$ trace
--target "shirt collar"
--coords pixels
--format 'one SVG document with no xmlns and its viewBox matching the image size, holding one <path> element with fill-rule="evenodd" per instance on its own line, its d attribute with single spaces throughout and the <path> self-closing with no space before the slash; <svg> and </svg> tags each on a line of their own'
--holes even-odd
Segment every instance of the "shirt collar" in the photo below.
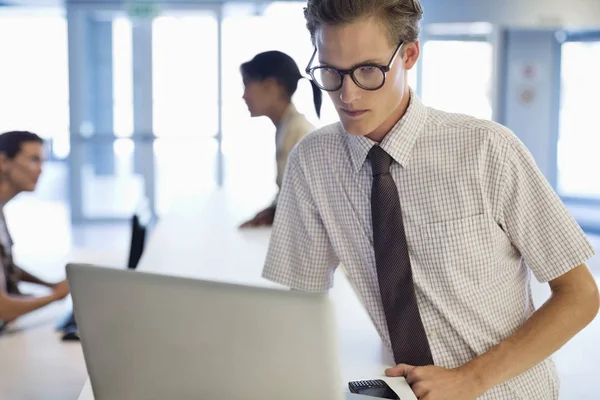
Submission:
<svg viewBox="0 0 600 400">
<path fill-rule="evenodd" d="M 419 97 L 411 89 L 409 106 L 405 114 L 384 138 L 380 145 L 397 162 L 402 166 L 406 167 L 411 157 L 414 146 L 424 127 L 427 117 L 427 109 L 423 104 Z M 363 165 L 371 148 L 378 143 L 362 136 L 354 136 L 348 134 L 350 153 L 355 173 L 359 172 Z"/>
</svg>

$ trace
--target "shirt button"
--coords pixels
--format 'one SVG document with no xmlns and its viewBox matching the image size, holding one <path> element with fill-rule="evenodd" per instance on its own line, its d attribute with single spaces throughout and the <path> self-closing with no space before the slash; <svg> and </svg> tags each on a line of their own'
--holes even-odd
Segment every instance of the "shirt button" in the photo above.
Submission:
<svg viewBox="0 0 600 400">
<path fill-rule="evenodd" d="M 432 339 L 436 339 L 438 336 L 438 334 L 436 330 L 432 330 L 429 335 Z"/>
</svg>

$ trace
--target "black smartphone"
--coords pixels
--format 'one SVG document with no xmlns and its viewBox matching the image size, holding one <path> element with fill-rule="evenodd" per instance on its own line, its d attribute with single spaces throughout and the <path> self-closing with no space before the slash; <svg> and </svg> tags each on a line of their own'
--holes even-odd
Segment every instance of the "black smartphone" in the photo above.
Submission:
<svg viewBox="0 0 600 400">
<path fill-rule="evenodd" d="M 351 393 L 359 394 L 368 396 L 381 398 L 390 399 L 400 400 L 399 396 L 389 387 L 385 381 L 377 379 L 379 380 L 371 380 L 357 381 L 349 382 L 349 388 Z"/>
</svg>

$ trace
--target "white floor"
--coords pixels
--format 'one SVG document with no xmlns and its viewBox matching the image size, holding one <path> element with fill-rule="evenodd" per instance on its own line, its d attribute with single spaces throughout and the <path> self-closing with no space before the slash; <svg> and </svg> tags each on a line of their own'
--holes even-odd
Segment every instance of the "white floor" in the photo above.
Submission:
<svg viewBox="0 0 600 400">
<path fill-rule="evenodd" d="M 0 400 L 76 400 L 86 377 L 85 365 L 79 343 L 63 343 L 54 329 L 59 319 L 71 306 L 65 301 L 30 315 L 20 320 L 10 331 L 0 336 Z M 21 265 L 49 280 L 57 280 L 64 277 L 64 266 L 67 261 L 84 261 L 123 266 L 127 257 L 129 229 L 124 225 L 86 227 L 73 229 L 69 226 L 67 210 L 61 204 L 25 198 L 8 207 L 7 218 L 12 230 L 17 258 Z M 555 358 L 562 381 L 561 399 L 600 399 L 600 385 L 596 383 L 600 372 L 600 317 L 556 354 Z M 538 304 L 545 300 L 549 292 L 546 287 L 534 284 L 534 295 Z M 600 283 L 600 255 L 590 261 L 590 267 Z M 600 252 L 600 238 L 591 238 L 596 249 Z"/>
</svg>

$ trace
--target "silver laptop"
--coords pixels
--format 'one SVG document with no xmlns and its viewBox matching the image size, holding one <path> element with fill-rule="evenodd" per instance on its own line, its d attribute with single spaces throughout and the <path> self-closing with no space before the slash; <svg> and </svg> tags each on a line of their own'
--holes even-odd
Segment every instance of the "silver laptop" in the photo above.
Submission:
<svg viewBox="0 0 600 400">
<path fill-rule="evenodd" d="M 333 308 L 327 296 L 285 290 L 251 287 L 86 265 L 69 264 L 66 268 L 86 364 L 91 382 L 95 400 L 135 399 L 154 400 L 174 399 L 231 400 L 337 400 L 352 398 L 363 399 L 367 397 L 344 393 L 340 372 L 337 337 Z"/>
</svg>

